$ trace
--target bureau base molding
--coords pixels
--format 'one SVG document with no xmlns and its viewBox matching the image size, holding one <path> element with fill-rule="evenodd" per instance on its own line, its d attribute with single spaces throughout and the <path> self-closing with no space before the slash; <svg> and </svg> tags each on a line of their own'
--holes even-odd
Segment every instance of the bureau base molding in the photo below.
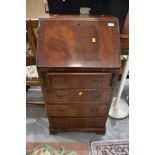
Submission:
<svg viewBox="0 0 155 155">
<path fill-rule="evenodd" d="M 106 128 L 88 128 L 90 129 L 86 128 L 74 128 L 68 129 L 70 128 L 64 129 L 57 128 L 49 127 L 49 133 L 51 134 L 55 134 L 59 133 L 63 132 L 61 133 L 67 132 L 65 133 L 70 132 L 86 132 L 100 134 L 105 134 L 106 130 Z"/>
</svg>

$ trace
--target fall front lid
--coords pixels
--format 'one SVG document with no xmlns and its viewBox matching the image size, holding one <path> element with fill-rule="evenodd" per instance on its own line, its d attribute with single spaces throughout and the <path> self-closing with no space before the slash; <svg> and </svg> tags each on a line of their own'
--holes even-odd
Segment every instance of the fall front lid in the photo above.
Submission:
<svg viewBox="0 0 155 155">
<path fill-rule="evenodd" d="M 119 26 L 117 18 L 109 16 L 102 16 L 104 15 L 96 16 L 74 15 L 47 15 L 44 17 L 40 18 L 39 23 L 38 43 L 37 54 L 37 67 L 59 67 L 68 68 L 72 67 L 79 68 L 77 67 L 88 68 L 120 68 L 120 49 L 119 30 Z"/>
</svg>

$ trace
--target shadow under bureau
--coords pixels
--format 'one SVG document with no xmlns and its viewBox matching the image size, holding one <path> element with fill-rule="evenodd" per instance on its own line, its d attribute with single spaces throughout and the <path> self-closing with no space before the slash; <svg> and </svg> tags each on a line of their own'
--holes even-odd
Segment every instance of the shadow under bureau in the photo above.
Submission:
<svg viewBox="0 0 155 155">
<path fill-rule="evenodd" d="M 120 66 L 120 52 L 119 29 L 118 19 L 111 16 L 102 16 L 104 15 L 97 16 L 75 15 L 47 15 L 39 19 L 38 47 L 37 48 L 37 67 L 47 111 L 49 123 L 49 129 L 50 133 L 81 131 L 84 132 L 88 132 L 105 133 L 105 125 L 113 95 L 114 90 L 117 79 Z"/>
</svg>

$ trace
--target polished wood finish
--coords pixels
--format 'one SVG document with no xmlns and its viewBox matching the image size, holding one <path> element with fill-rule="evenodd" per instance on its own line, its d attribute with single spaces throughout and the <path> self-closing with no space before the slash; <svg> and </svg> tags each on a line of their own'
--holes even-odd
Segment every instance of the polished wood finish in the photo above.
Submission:
<svg viewBox="0 0 155 155">
<path fill-rule="evenodd" d="M 103 102 L 108 103 L 110 100 L 111 95 L 112 91 L 111 89 L 106 89 L 108 90 L 102 89 L 64 89 L 59 89 L 57 90 L 53 89 L 55 90 L 45 91 L 44 96 L 47 103 L 63 102 L 72 102 L 70 103 L 79 102 Z"/>
<path fill-rule="evenodd" d="M 47 87 L 51 89 L 51 88 L 55 89 L 60 88 L 95 88 L 108 88 L 111 80 L 111 74 L 109 73 L 80 73 L 82 74 L 76 73 L 48 73 L 47 75 L 48 85 Z"/>
<path fill-rule="evenodd" d="M 99 103 L 94 105 L 93 103 L 87 103 L 82 105 L 82 108 L 78 106 L 81 104 L 79 103 L 73 105 L 72 104 L 70 105 L 71 104 L 65 105 L 64 104 L 58 105 L 47 105 L 47 108 L 48 116 L 53 117 L 78 117 L 76 116 L 80 117 L 84 117 L 101 116 L 105 116 L 107 115 L 108 105 L 103 104 Z"/>
<path fill-rule="evenodd" d="M 64 119 L 60 118 L 52 118 L 52 119 L 50 118 L 49 120 L 50 124 L 56 128 L 71 128 L 73 129 L 76 128 L 74 129 L 79 128 L 104 128 L 106 119 L 106 117 L 99 117 L 95 118 L 96 117 L 92 118 L 62 118 Z"/>
<path fill-rule="evenodd" d="M 120 44 L 119 37 L 118 22 L 117 18 L 112 17 L 108 16 L 79 16 L 75 15 L 69 16 L 52 16 L 48 15 L 40 19 L 40 25 L 38 42 L 37 61 L 37 66 L 40 67 L 73 67 L 71 68 L 78 67 L 84 67 L 91 68 L 95 67 L 97 68 L 101 67 L 108 68 L 119 68 L 121 64 L 120 63 L 120 55 L 117 53 L 120 53 Z M 115 26 L 108 26 L 109 23 Z"/>
<path fill-rule="evenodd" d="M 120 46 L 118 22 L 117 18 L 109 16 L 68 16 L 60 15 L 58 16 L 47 16 L 40 19 L 39 26 L 38 46 L 37 53 L 37 67 L 40 79 L 43 94 L 46 106 L 49 122 L 49 132 L 51 133 L 81 131 L 86 132 L 105 133 L 105 125 L 117 78 L 119 73 L 120 63 Z"/>
<path fill-rule="evenodd" d="M 56 134 L 62 132 L 91 132 L 99 134 L 105 134 L 106 130 L 106 128 L 66 128 L 60 129 L 62 128 L 57 128 L 49 127 L 49 133 L 52 134 Z"/>
</svg>

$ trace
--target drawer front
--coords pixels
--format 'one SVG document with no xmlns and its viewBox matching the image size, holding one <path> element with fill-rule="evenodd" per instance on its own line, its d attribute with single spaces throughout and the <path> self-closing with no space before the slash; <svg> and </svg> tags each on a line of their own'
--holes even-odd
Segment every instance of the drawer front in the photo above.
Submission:
<svg viewBox="0 0 155 155">
<path fill-rule="evenodd" d="M 49 118 L 50 127 L 55 128 L 102 128 L 104 127 L 106 122 L 106 118 L 104 117 L 98 117 L 100 118 L 96 117 L 98 118 Z"/>
<path fill-rule="evenodd" d="M 55 117 L 84 117 L 101 116 L 105 116 L 107 113 L 108 109 L 108 105 L 99 105 L 87 104 L 83 105 L 85 104 L 77 104 L 79 105 L 75 104 L 77 105 L 47 105 L 47 108 L 48 116 Z"/>
<path fill-rule="evenodd" d="M 99 88 L 109 88 L 110 86 L 110 73 L 77 73 L 47 73 L 48 86 L 47 87 L 48 89 L 55 88 L 89 88 L 87 89 L 92 88 L 92 89 Z"/>
<path fill-rule="evenodd" d="M 111 89 L 106 90 L 100 89 L 70 89 L 66 90 L 60 89 L 62 90 L 58 89 L 60 90 L 56 90 L 46 91 L 44 92 L 45 100 L 47 103 L 62 102 L 93 102 L 97 102 L 108 103 L 110 100 L 111 95 L 112 91 Z"/>
</svg>

